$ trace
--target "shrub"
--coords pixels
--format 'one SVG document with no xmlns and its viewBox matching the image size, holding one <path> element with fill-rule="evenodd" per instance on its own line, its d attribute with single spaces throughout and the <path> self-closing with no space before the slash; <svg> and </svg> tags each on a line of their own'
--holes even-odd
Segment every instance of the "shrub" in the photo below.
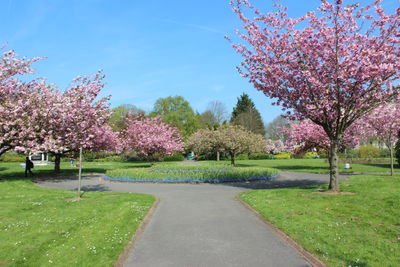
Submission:
<svg viewBox="0 0 400 267">
<path fill-rule="evenodd" d="M 320 157 L 323 158 L 328 158 L 329 156 L 328 150 L 324 149 L 322 149 L 318 152 Z"/>
<path fill-rule="evenodd" d="M 262 153 L 253 153 L 255 154 L 250 154 L 248 158 L 251 160 L 258 160 L 269 159 L 273 159 L 275 158 L 274 155 L 270 154 Z"/>
<path fill-rule="evenodd" d="M 280 152 L 282 153 L 278 153 L 276 156 L 275 154 L 275 159 L 290 159 L 292 158 L 294 154 L 293 153 L 285 152 Z"/>
<path fill-rule="evenodd" d="M 137 154 L 138 153 L 132 152 L 128 153 L 123 155 L 123 161 L 134 162 L 141 161 L 145 161 L 145 159 Z"/>
<path fill-rule="evenodd" d="M 88 153 L 84 153 L 83 156 L 84 160 L 90 162 L 97 161 L 99 159 L 103 159 L 111 156 L 109 152 L 86 152 Z M 78 157 L 77 155 L 76 159 Z"/>
<path fill-rule="evenodd" d="M 248 160 L 249 158 L 247 154 L 241 154 L 236 156 L 236 160 Z"/>
<path fill-rule="evenodd" d="M 382 149 L 381 148 L 379 157 L 384 158 L 390 158 L 390 150 L 388 149 Z"/>
<path fill-rule="evenodd" d="M 380 150 L 377 148 L 371 145 L 363 145 L 365 146 L 360 146 L 360 147 L 357 152 L 359 158 L 374 158 L 379 157 L 380 153 Z"/>
<path fill-rule="evenodd" d="M 7 152 L 1 156 L 0 160 L 4 162 L 25 162 L 25 158 L 26 156 L 19 154 L 15 152 Z"/>
<path fill-rule="evenodd" d="M 182 155 L 181 155 L 177 154 L 179 155 L 174 155 L 166 156 L 164 157 L 164 161 L 182 161 L 184 160 L 184 156 Z"/>
<path fill-rule="evenodd" d="M 305 159 L 313 159 L 318 158 L 320 157 L 317 152 L 306 152 L 303 157 Z"/>
<path fill-rule="evenodd" d="M 94 162 L 119 162 L 123 161 L 123 158 L 120 156 L 110 156 L 108 157 L 96 159 L 95 158 Z"/>
<path fill-rule="evenodd" d="M 399 166 L 400 164 L 400 140 L 396 143 L 395 152 L 395 156 L 397 159 Z"/>
</svg>

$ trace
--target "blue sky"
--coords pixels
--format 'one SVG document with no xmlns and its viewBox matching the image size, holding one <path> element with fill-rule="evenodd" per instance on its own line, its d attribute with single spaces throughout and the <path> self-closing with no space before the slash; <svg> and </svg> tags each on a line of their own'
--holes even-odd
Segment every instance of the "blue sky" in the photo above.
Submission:
<svg viewBox="0 0 400 267">
<path fill-rule="evenodd" d="M 240 28 L 240 23 L 230 8 L 229 0 L 210 0 L 194 1 L 172 0 L 167 1 L 157 0 L 130 0 L 0 0 L 0 8 L 2 19 L 0 30 L 0 44 L 8 43 L 7 49 L 12 49 L 21 55 L 30 57 L 41 56 L 48 57 L 34 65 L 39 77 L 47 77 L 49 82 L 56 84 L 61 89 L 66 88 L 71 80 L 78 75 L 89 75 L 102 68 L 105 73 L 107 86 L 104 90 L 103 95 L 112 95 L 111 103 L 112 107 L 124 104 L 133 104 L 147 111 L 151 110 L 157 98 L 178 95 L 185 97 L 198 112 L 203 112 L 210 101 L 217 100 L 223 102 L 230 113 L 238 96 L 244 92 L 250 95 L 262 115 L 265 122 L 269 122 L 281 113 L 280 107 L 271 106 L 271 100 L 253 88 L 251 84 L 237 73 L 236 66 L 240 64 L 242 58 L 234 52 L 224 35 L 234 36 L 234 29 Z M 280 1 L 289 8 L 289 16 L 300 16 L 309 10 L 313 10 L 320 4 L 319 0 L 298 1 L 294 0 Z M 271 10 L 273 0 L 252 0 L 252 4 L 263 10 Z M 399 0 L 383 0 L 384 9 L 392 10 L 399 5 Z M 364 3 L 370 1 L 358 1 Z"/>
</svg>

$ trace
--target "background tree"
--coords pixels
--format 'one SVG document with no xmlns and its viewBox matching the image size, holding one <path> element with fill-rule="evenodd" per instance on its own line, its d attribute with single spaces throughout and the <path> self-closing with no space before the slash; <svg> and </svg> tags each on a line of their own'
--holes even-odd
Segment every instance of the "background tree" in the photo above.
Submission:
<svg viewBox="0 0 400 267">
<path fill-rule="evenodd" d="M 240 126 L 230 125 L 224 125 L 215 130 L 209 130 L 203 129 L 191 136 L 188 141 L 188 146 L 198 153 L 203 153 L 207 152 L 220 151 L 228 153 L 231 158 L 231 163 L 234 167 L 237 154 L 263 152 L 265 144 L 263 138 L 260 134 L 255 134 L 246 130 Z"/>
<path fill-rule="evenodd" d="M 213 116 L 214 120 L 214 123 L 221 125 L 225 122 L 226 122 L 228 118 L 227 119 L 228 113 L 225 104 L 219 101 L 212 101 L 208 103 L 207 107 L 206 112 L 210 112 Z"/>
<path fill-rule="evenodd" d="M 285 150 L 285 146 L 283 142 L 281 140 L 277 140 L 265 139 L 265 153 L 272 154 L 277 154 L 284 151 Z"/>
<path fill-rule="evenodd" d="M 277 99 L 277 104 L 282 105 L 285 110 L 292 111 L 292 118 L 302 119 L 307 118 L 322 127 L 330 140 L 330 179 L 329 190 L 339 191 L 338 176 L 338 148 L 346 129 L 358 119 L 377 107 L 394 99 L 399 90 L 391 85 L 399 79 L 400 59 L 399 33 L 400 25 L 400 9 L 396 9 L 396 14 L 390 15 L 386 14 L 380 5 L 381 1 L 377 0 L 370 5 L 360 8 L 358 4 L 344 5 L 342 0 L 336 0 L 332 3 L 323 0 L 318 12 L 309 12 L 302 17 L 293 19 L 288 17 L 285 8 L 277 4 L 277 11 L 265 14 L 251 6 L 247 0 L 231 1 L 233 9 L 238 15 L 244 26 L 245 34 L 238 33 L 248 46 L 241 44 L 232 45 L 244 58 L 240 71 L 243 76 L 248 77 L 255 87 L 267 96 Z M 255 16 L 250 20 L 243 11 L 247 6 L 246 13 L 254 10 Z M 374 7 L 375 13 L 370 10 Z"/>
<path fill-rule="evenodd" d="M 201 129 L 189 137 L 187 141 L 185 146 L 187 150 L 193 151 L 199 154 L 211 154 L 218 153 L 221 149 L 220 143 L 216 141 L 216 129 Z"/>
<path fill-rule="evenodd" d="M 129 114 L 135 115 L 144 114 L 146 112 L 142 110 L 131 104 L 125 104 L 114 108 L 111 110 L 111 114 L 108 123 L 112 128 L 113 131 L 118 132 L 124 130 L 127 126 L 126 122 Z"/>
<path fill-rule="evenodd" d="M 176 152 L 181 152 L 183 149 L 183 144 L 181 140 L 181 136 L 178 129 L 162 121 L 159 117 L 147 118 L 140 116 L 131 116 L 129 119 L 129 124 L 125 134 L 124 143 L 125 150 L 138 152 L 138 154 L 146 157 L 150 160 L 153 160 L 157 154 L 161 156 L 170 155 Z"/>
<path fill-rule="evenodd" d="M 391 175 L 395 174 L 394 173 L 394 160 L 395 146 L 398 139 L 398 133 L 400 129 L 400 104 L 389 104 L 378 108 L 366 116 L 360 119 L 360 122 L 358 122 L 367 136 L 375 136 L 386 145 L 390 152 L 391 170 Z"/>
<path fill-rule="evenodd" d="M 241 125 L 246 129 L 254 133 L 264 135 L 265 133 L 264 124 L 261 116 L 257 109 L 256 110 L 255 105 L 247 94 L 244 93 L 238 98 L 237 103 L 232 112 L 231 118 L 231 122 L 235 125 Z"/>
<path fill-rule="evenodd" d="M 155 116 L 160 116 L 163 121 L 177 127 L 181 132 L 184 138 L 189 136 L 201 128 L 200 116 L 195 113 L 188 102 L 181 96 L 171 96 L 164 98 L 159 98 L 154 105 L 154 108 L 150 115 L 154 117 Z"/>
<path fill-rule="evenodd" d="M 214 115 L 211 111 L 208 110 L 202 113 L 201 113 L 199 117 L 202 125 L 202 128 L 206 128 L 211 129 L 217 128 L 219 125 L 216 121 L 216 119 Z"/>
<path fill-rule="evenodd" d="M 287 137 L 281 130 L 282 127 L 286 127 L 289 126 L 289 120 L 283 116 L 279 115 L 271 122 L 265 125 L 265 136 L 270 139 L 275 140 L 281 140 L 285 142 Z"/>
</svg>

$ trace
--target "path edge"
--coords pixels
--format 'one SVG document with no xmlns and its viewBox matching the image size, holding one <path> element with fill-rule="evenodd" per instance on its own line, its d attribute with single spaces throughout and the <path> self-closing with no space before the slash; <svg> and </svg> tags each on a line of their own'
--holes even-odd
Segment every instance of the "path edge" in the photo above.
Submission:
<svg viewBox="0 0 400 267">
<path fill-rule="evenodd" d="M 239 195 L 238 193 L 235 197 L 236 200 L 240 203 L 254 215 L 259 219 L 271 230 L 277 235 L 279 236 L 281 240 L 292 248 L 314 267 L 326 267 L 327 265 L 314 255 L 305 249 L 285 233 L 279 229 L 274 225 L 266 219 L 256 210 L 247 203 L 242 200 Z"/>
<path fill-rule="evenodd" d="M 155 195 L 156 199 L 149 211 L 137 229 L 121 254 L 116 262 L 113 266 L 116 267 L 123 267 L 130 255 L 134 250 L 136 244 L 142 235 L 146 227 L 150 221 L 159 204 L 160 200 L 160 199 L 157 195 L 156 197 Z"/>
</svg>

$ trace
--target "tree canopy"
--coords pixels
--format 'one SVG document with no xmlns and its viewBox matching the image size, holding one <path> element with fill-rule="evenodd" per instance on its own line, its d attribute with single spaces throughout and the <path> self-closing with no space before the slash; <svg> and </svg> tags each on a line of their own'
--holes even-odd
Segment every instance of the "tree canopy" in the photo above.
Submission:
<svg viewBox="0 0 400 267">
<path fill-rule="evenodd" d="M 170 96 L 165 98 L 160 98 L 155 102 L 153 110 L 150 115 L 154 117 L 155 116 L 160 116 L 164 122 L 168 123 L 177 127 L 181 132 L 184 137 L 188 137 L 202 127 L 201 126 L 199 115 L 194 112 L 188 101 L 187 101 L 181 96 Z"/>
<path fill-rule="evenodd" d="M 240 70 L 241 75 L 248 78 L 253 85 L 267 96 L 276 99 L 276 104 L 281 105 L 293 119 L 308 119 L 321 126 L 331 141 L 330 152 L 330 179 L 329 190 L 339 191 L 338 176 L 338 147 L 347 128 L 361 117 L 384 103 L 392 101 L 398 94 L 398 86 L 393 86 L 400 79 L 400 48 L 399 44 L 400 26 L 400 9 L 396 9 L 395 14 L 386 14 L 381 5 L 382 0 L 377 0 L 368 6 L 362 7 L 358 3 L 345 5 L 343 0 L 336 0 L 332 3 L 324 0 L 317 11 L 310 12 L 298 18 L 288 18 L 287 9 L 276 3 L 276 11 L 264 14 L 245 0 L 230 1 L 234 11 L 242 22 L 245 33 L 238 31 L 238 35 L 245 42 L 233 44 L 234 49 L 244 57 Z M 249 19 L 248 13 L 254 14 Z"/>
<path fill-rule="evenodd" d="M 243 93 L 237 100 L 237 103 L 232 112 L 231 119 L 231 123 L 236 125 L 240 125 L 249 131 L 258 134 L 264 135 L 265 133 L 264 124 L 261 116 L 259 112 L 256 108 L 254 103 L 247 94 Z"/>
</svg>

